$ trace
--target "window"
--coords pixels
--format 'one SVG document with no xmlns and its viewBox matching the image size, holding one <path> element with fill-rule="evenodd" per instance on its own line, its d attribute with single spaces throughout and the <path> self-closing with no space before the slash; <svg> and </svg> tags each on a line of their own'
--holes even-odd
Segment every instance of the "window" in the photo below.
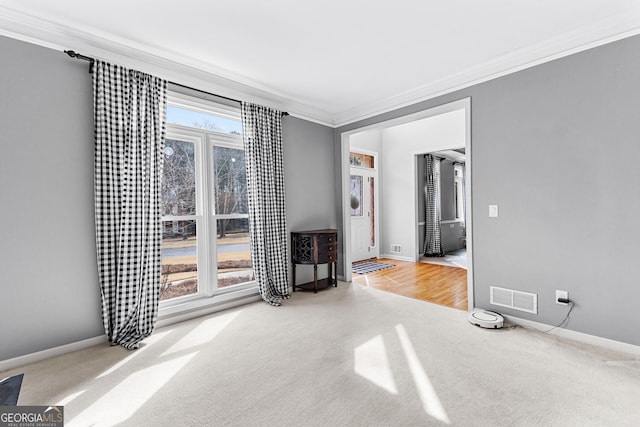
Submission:
<svg viewBox="0 0 640 427">
<path fill-rule="evenodd" d="M 454 166 L 454 200 L 455 218 L 464 221 L 465 217 L 464 206 L 464 197 L 465 197 L 463 189 L 463 165 L 455 163 Z"/>
<path fill-rule="evenodd" d="M 350 165 L 353 166 L 366 168 L 373 169 L 375 168 L 374 160 L 374 156 L 369 155 L 355 152 L 350 152 Z"/>
<path fill-rule="evenodd" d="M 225 291 L 255 284 L 250 254 L 246 177 L 240 113 L 237 109 L 208 103 L 195 99 L 179 95 L 169 97 L 167 111 L 167 130 L 162 187 L 162 220 L 163 228 L 161 301 L 183 299 L 193 296 L 211 296 Z"/>
</svg>

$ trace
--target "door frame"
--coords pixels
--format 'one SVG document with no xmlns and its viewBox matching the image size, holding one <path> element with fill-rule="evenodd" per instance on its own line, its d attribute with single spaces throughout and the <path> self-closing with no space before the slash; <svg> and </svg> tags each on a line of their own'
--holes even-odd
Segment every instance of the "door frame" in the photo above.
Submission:
<svg viewBox="0 0 640 427">
<path fill-rule="evenodd" d="M 350 143 L 351 136 L 365 131 L 376 130 L 382 130 L 389 127 L 405 124 L 461 109 L 465 110 L 465 132 L 466 174 L 467 179 L 465 193 L 466 204 L 465 221 L 467 240 L 467 252 L 468 266 L 467 270 L 468 310 L 472 311 L 474 307 L 473 254 L 473 235 L 472 172 L 471 115 L 471 98 L 466 98 L 434 107 L 415 113 L 362 127 L 341 133 L 341 158 L 343 231 L 342 236 L 343 258 L 343 275 L 342 279 L 348 282 L 352 281 L 351 230 L 349 202 L 350 167 L 349 154 L 351 150 Z M 416 196 L 413 201 L 414 208 L 409 210 L 412 222 L 416 227 L 415 239 L 417 249 L 419 237 L 417 233 L 418 226 L 417 213 L 419 209 Z M 414 194 L 417 194 L 418 188 L 417 181 L 414 179 Z M 418 171 L 415 160 L 413 165 L 415 177 Z M 416 251 L 414 263 L 419 261 L 417 251 Z"/>
<path fill-rule="evenodd" d="M 373 171 L 374 185 L 374 240 L 376 249 L 374 255 L 379 257 L 380 251 L 379 224 L 379 172 L 378 164 L 379 160 L 379 153 L 374 151 L 364 149 L 356 147 L 350 147 L 350 153 L 353 152 L 360 154 L 371 155 L 374 159 L 374 168 L 370 169 L 366 168 L 360 168 L 356 166 L 350 166 L 349 171 L 349 175 L 351 175 L 351 168 Z M 350 224 L 349 227 L 351 227 L 351 216 L 349 220 Z"/>
</svg>

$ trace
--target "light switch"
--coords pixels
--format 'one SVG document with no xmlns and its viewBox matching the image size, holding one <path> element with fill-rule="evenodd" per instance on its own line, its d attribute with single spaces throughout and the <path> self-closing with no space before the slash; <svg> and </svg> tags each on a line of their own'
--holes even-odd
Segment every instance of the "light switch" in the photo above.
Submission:
<svg viewBox="0 0 640 427">
<path fill-rule="evenodd" d="M 489 205 L 489 217 L 490 217 L 494 218 L 499 216 L 498 213 L 498 205 Z"/>
</svg>

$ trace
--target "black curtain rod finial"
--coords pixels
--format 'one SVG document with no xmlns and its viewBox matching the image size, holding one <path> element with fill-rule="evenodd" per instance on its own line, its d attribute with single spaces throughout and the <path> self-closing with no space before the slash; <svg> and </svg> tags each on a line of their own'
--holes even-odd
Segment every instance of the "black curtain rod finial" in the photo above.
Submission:
<svg viewBox="0 0 640 427">
<path fill-rule="evenodd" d="M 95 59 L 84 55 L 82 55 L 72 50 L 65 50 L 64 52 L 69 56 L 73 58 L 85 60 L 89 62 L 90 64 L 89 73 L 93 73 Z"/>
</svg>

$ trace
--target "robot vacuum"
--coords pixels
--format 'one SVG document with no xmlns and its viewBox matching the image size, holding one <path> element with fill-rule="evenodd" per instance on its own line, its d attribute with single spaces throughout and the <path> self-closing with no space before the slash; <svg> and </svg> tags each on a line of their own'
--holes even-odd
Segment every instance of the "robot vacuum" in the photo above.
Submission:
<svg viewBox="0 0 640 427">
<path fill-rule="evenodd" d="M 475 310 L 468 314 L 468 318 L 469 322 L 475 325 L 483 328 L 492 329 L 498 329 L 503 327 L 504 321 L 503 317 L 497 313 L 485 310 Z"/>
</svg>

